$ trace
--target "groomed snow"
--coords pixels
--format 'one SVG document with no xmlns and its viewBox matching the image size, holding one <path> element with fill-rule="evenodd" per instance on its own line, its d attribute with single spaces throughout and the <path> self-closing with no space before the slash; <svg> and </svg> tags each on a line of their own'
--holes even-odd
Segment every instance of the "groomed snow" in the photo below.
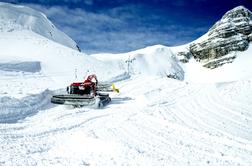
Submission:
<svg viewBox="0 0 252 166">
<path fill-rule="evenodd" d="M 102 109 L 78 108 L 74 109 L 70 107 L 60 106 L 53 106 L 47 109 L 42 109 L 16 123 L 0 125 L 0 150 L 0 164 L 5 165 L 17 165 L 21 163 L 28 165 L 143 165 L 245 165 L 251 165 L 252 145 L 251 127 L 252 123 L 251 102 L 248 97 L 252 95 L 252 82 L 248 80 L 230 83 L 212 84 L 199 84 L 189 83 L 158 77 L 150 77 L 140 76 L 116 83 L 122 93 L 113 95 L 111 104 Z M 37 103 L 39 109 L 41 103 Z"/>
</svg>

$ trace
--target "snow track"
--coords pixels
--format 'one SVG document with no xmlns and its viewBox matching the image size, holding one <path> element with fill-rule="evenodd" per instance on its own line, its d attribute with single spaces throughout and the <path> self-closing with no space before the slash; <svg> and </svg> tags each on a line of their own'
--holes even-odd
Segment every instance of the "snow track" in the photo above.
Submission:
<svg viewBox="0 0 252 166">
<path fill-rule="evenodd" d="M 0 124 L 0 164 L 5 165 L 17 165 L 21 162 L 27 165 L 53 165 L 57 164 L 64 165 L 228 165 L 251 165 L 252 147 L 252 111 L 251 101 L 246 98 L 252 94 L 251 81 L 242 81 L 230 83 L 212 84 L 195 84 L 182 82 L 165 78 L 153 77 L 135 77 L 118 83 L 121 93 L 113 96 L 111 104 L 102 109 L 82 108 L 74 109 L 70 107 L 62 106 L 52 107 L 28 117 L 18 123 L 6 124 Z"/>
</svg>

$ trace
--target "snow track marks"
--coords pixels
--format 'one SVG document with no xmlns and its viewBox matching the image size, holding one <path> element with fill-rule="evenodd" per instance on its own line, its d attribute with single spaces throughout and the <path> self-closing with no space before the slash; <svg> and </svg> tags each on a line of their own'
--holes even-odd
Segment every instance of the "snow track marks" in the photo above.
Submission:
<svg viewBox="0 0 252 166">
<path fill-rule="evenodd" d="M 4 165 L 10 165 L 22 163 L 29 163 L 26 165 L 53 165 L 57 163 L 63 165 L 187 165 L 220 165 L 233 166 L 240 165 L 247 166 L 252 165 L 252 129 L 252 104 L 249 98 L 252 94 L 252 85 L 250 81 L 242 81 L 230 83 L 214 84 L 192 84 L 164 78 L 136 77 L 136 78 L 123 81 L 118 83 L 121 93 L 113 96 L 111 104 L 102 109 L 82 108 L 74 109 L 63 106 L 52 107 L 27 118 L 19 123 L 7 124 L 0 124 L 0 147 L 2 152 L 0 156 L 0 163 Z"/>
</svg>

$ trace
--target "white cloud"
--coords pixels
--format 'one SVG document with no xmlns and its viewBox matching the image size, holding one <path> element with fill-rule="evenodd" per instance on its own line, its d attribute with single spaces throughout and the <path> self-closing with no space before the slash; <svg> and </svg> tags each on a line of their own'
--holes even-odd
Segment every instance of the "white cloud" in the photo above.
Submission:
<svg viewBox="0 0 252 166">
<path fill-rule="evenodd" d="M 125 52 L 156 44 L 173 45 L 182 44 L 192 40 L 193 33 L 201 31 L 197 29 L 180 25 L 168 18 L 161 17 L 152 13 L 151 9 L 136 5 L 119 7 L 104 11 L 97 12 L 97 13 L 78 8 L 72 9 L 62 6 L 44 7 L 46 6 L 27 4 L 31 7 L 41 11 L 46 14 L 51 21 L 59 28 L 75 40 L 79 44 L 83 51 L 88 53 L 107 52 Z"/>
</svg>

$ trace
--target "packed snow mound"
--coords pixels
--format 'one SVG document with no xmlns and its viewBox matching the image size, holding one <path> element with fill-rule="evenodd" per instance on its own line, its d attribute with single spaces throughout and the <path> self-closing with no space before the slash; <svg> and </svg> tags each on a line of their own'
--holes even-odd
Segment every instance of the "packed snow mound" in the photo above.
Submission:
<svg viewBox="0 0 252 166">
<path fill-rule="evenodd" d="M 178 60 L 175 55 L 171 50 L 170 48 L 165 46 L 159 45 L 155 45 L 127 53 L 119 54 L 96 54 L 90 55 L 104 61 L 117 61 L 121 62 L 124 66 L 126 71 L 128 70 L 129 73 L 135 75 L 140 75 L 138 74 L 147 75 L 154 75 L 165 76 L 181 80 L 185 79 L 184 78 L 184 72 L 181 66 L 180 65 Z"/>
<path fill-rule="evenodd" d="M 7 62 L 5 63 L 1 62 L 0 65 L 0 70 L 5 71 L 14 71 L 19 72 L 17 71 L 25 72 L 29 72 L 33 73 L 38 72 L 41 70 L 41 66 L 40 62 L 33 61 L 27 62 L 22 62 L 24 61 L 18 62 L 19 61 L 15 61 L 13 62 Z"/>
<path fill-rule="evenodd" d="M 52 91 L 46 90 L 44 92 L 37 94 L 28 96 L 21 99 L 10 97 L 5 96 L 1 97 L 0 95 L 0 123 L 14 123 L 19 120 L 21 120 L 36 113 L 40 110 L 47 109 L 49 109 L 51 105 L 51 101 L 50 100 L 53 93 Z"/>
<path fill-rule="evenodd" d="M 44 14 L 28 7 L 16 5 L 5 3 L 0 2 L 0 32 L 9 32 L 16 31 L 29 30 L 39 34 L 49 39 L 64 45 L 71 48 L 78 50 L 78 47 L 76 43 L 69 37 L 64 33 L 57 29 L 47 18 Z"/>
</svg>

